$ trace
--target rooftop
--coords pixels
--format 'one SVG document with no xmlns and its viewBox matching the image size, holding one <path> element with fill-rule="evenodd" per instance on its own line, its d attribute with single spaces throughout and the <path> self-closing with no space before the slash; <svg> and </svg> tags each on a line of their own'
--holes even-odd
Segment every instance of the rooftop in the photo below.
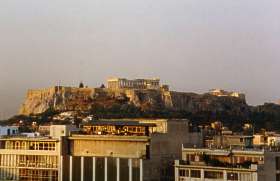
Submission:
<svg viewBox="0 0 280 181">
<path fill-rule="evenodd" d="M 257 165 L 252 163 L 236 164 L 224 164 L 220 165 L 217 163 L 208 163 L 204 165 L 201 165 L 193 163 L 187 162 L 189 161 L 178 160 L 176 166 L 180 165 L 180 167 L 192 168 L 201 169 L 221 170 L 240 171 L 256 171 L 258 167 Z"/>
<path fill-rule="evenodd" d="M 28 137 L 24 135 L 17 135 L 13 136 L 2 136 L 0 137 L 0 141 L 10 140 L 27 141 L 59 141 L 59 139 L 57 139 L 49 137 L 40 136 L 32 137 Z"/>
<path fill-rule="evenodd" d="M 224 155 L 226 156 L 232 154 L 230 153 L 241 154 L 254 154 L 263 155 L 266 150 L 257 148 L 248 149 L 248 148 L 243 149 L 239 148 L 229 149 L 219 149 L 201 148 L 184 148 L 183 146 L 182 151 L 185 152 L 183 151 L 194 152 L 200 152 L 205 154 L 214 155 Z"/>
<path fill-rule="evenodd" d="M 147 127 L 145 126 L 150 127 L 156 127 L 156 124 L 148 123 L 141 123 L 137 121 L 115 121 L 109 120 L 111 121 L 93 121 L 89 123 L 84 124 L 84 126 L 140 126 Z"/>
</svg>

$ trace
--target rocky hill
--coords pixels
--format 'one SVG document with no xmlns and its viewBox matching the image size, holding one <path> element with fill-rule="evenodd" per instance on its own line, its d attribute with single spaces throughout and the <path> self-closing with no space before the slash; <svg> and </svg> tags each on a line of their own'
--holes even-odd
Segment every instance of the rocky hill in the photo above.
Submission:
<svg viewBox="0 0 280 181">
<path fill-rule="evenodd" d="M 208 94 L 200 94 L 158 90 L 144 90 L 122 89 L 114 90 L 103 88 L 87 88 L 61 87 L 57 86 L 51 88 L 39 90 L 29 90 L 23 104 L 20 109 L 19 114 L 24 116 L 37 115 L 49 115 L 55 113 L 59 113 L 67 111 L 75 111 L 82 114 L 88 114 L 95 115 L 100 118 L 143 118 L 147 117 L 152 118 L 187 118 L 191 120 L 196 124 L 203 124 L 215 120 L 220 120 L 227 126 L 234 130 L 241 129 L 241 125 L 249 120 L 254 124 L 256 129 L 265 128 L 269 130 L 280 130 L 280 105 L 272 104 L 265 104 L 261 106 L 251 106 L 247 105 L 245 100 L 239 98 L 227 96 L 216 96 Z"/>
<path fill-rule="evenodd" d="M 108 110 L 120 109 L 124 112 L 132 108 L 140 112 L 162 112 L 167 111 L 176 113 L 180 112 L 196 114 L 206 112 L 212 114 L 218 114 L 222 112 L 241 116 L 245 116 L 249 113 L 249 108 L 244 100 L 233 97 L 220 97 L 207 94 L 199 94 L 157 90 L 135 90 L 129 89 L 115 90 L 96 88 L 84 88 L 62 87 L 56 87 L 39 90 L 29 90 L 23 104 L 20 109 L 19 114 L 24 115 L 40 114 L 50 109 L 60 112 L 67 111 L 96 111 L 101 109 Z"/>
</svg>

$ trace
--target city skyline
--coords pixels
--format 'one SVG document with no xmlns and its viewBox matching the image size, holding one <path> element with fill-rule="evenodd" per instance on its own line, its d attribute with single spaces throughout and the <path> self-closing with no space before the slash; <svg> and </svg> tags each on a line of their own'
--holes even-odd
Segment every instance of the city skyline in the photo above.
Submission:
<svg viewBox="0 0 280 181">
<path fill-rule="evenodd" d="M 274 102 L 280 98 L 279 93 L 280 87 L 277 83 L 277 78 L 280 74 L 278 69 L 280 65 L 279 39 L 280 25 L 278 18 L 280 14 L 278 9 L 280 2 L 271 0 L 265 2 L 249 0 L 245 1 L 240 0 L 223 2 L 217 0 L 209 2 L 197 1 L 152 1 L 131 2 L 127 0 L 120 2 L 98 1 L 89 1 L 77 2 L 72 0 L 55 2 L 40 2 L 32 0 L 27 4 L 16 1 L 0 1 L 0 22 L 2 26 L 0 36 L 0 119 L 6 118 L 17 113 L 20 106 L 23 102 L 27 89 L 50 87 L 56 85 L 77 86 L 81 80 L 90 87 L 97 87 L 106 82 L 107 78 L 111 76 L 130 78 L 143 78 L 160 77 L 163 83 L 169 84 L 172 90 L 202 93 L 214 88 L 245 92 L 248 103 L 254 105 L 266 102 Z"/>
</svg>

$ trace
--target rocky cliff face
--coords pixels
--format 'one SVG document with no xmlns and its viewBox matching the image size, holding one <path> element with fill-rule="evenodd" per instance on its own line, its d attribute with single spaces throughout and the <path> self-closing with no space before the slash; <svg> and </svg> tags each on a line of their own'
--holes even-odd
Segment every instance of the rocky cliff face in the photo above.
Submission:
<svg viewBox="0 0 280 181">
<path fill-rule="evenodd" d="M 196 124 L 204 124 L 214 120 L 219 120 L 223 121 L 225 125 L 229 127 L 233 130 L 240 130 L 242 124 L 246 121 L 251 120 L 251 123 L 255 125 L 255 130 L 259 130 L 262 128 L 269 130 L 280 130 L 280 105 L 270 103 L 258 106 L 248 106 L 244 99 L 233 97 L 220 97 L 207 94 L 184 93 L 178 92 L 155 90 L 118 90 L 82 88 L 60 87 L 54 87 L 52 88 L 37 90 L 29 90 L 23 104 L 20 109 L 19 114 L 28 116 L 34 114 L 48 113 L 70 111 L 83 112 L 95 115 L 101 118 L 137 118 L 141 117 L 158 118 L 187 118 L 191 120 Z"/>
<path fill-rule="evenodd" d="M 248 113 L 249 108 L 244 100 L 233 97 L 219 97 L 206 94 L 182 93 L 178 92 L 155 90 L 114 90 L 94 88 L 83 88 L 61 87 L 54 87 L 49 89 L 37 90 L 29 90 L 23 104 L 20 109 L 19 114 L 25 115 L 38 114 L 42 113 L 50 109 L 60 112 L 67 111 L 87 111 L 95 109 L 97 105 L 101 106 L 105 109 L 109 109 L 116 105 L 120 106 L 127 105 L 134 106 L 142 111 L 178 111 L 182 111 L 191 113 L 210 112 L 214 113 L 223 112 L 233 113 L 239 115 L 244 115 Z"/>
</svg>

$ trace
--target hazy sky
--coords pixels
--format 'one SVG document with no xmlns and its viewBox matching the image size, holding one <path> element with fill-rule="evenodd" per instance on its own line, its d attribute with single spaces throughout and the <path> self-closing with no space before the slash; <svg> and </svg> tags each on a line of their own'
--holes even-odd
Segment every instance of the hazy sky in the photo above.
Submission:
<svg viewBox="0 0 280 181">
<path fill-rule="evenodd" d="M 211 88 L 221 88 L 246 92 L 249 104 L 259 104 L 280 98 L 280 85 L 278 81 L 280 76 L 280 0 L 275 0 L 78 0 L 0 0 L 0 119 L 16 113 L 23 100 L 27 89 L 32 88 L 48 87 L 59 84 L 75 86 L 82 80 L 89 86 L 98 86 L 110 76 L 118 76 L 132 78 L 160 77 L 164 83 L 170 84 L 173 90 L 200 92 L 204 92 Z"/>
</svg>

